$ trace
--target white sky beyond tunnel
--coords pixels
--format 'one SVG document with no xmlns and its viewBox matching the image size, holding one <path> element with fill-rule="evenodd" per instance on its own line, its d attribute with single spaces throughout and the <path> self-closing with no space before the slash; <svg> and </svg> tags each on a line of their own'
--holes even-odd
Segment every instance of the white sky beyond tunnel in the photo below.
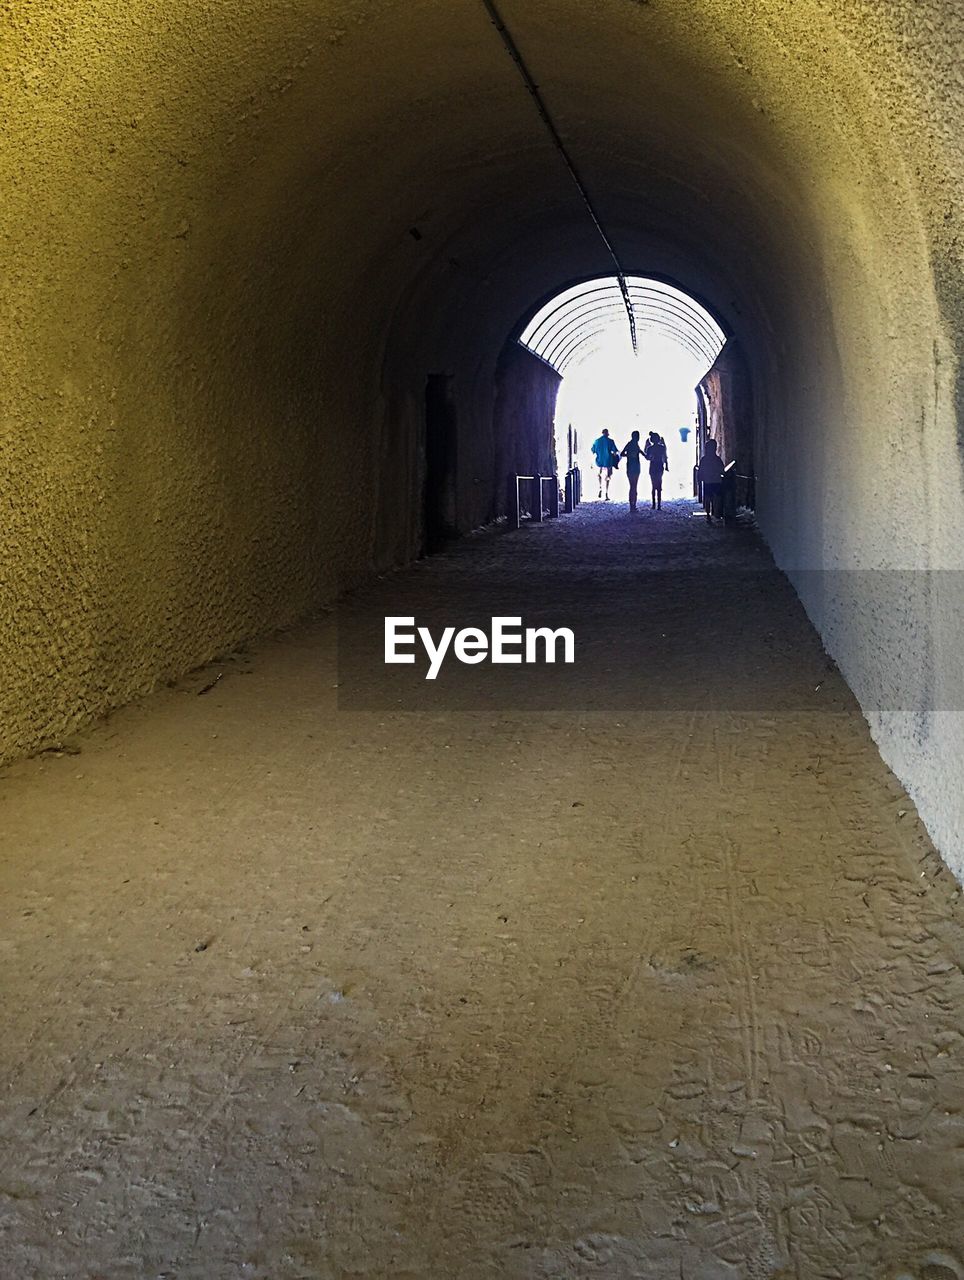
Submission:
<svg viewBox="0 0 964 1280">
<path fill-rule="evenodd" d="M 711 314 L 683 291 L 654 279 L 626 277 L 635 317 L 638 351 L 633 353 L 627 313 L 616 277 L 589 280 L 560 292 L 537 312 L 520 335 L 520 343 L 553 365 L 563 377 L 556 408 L 556 435 L 559 473 L 565 472 L 567 428 L 573 425 L 579 436 L 578 462 L 585 469 L 593 465 L 588 446 L 605 426 L 621 448 L 637 428 L 644 439 L 649 430 L 656 430 L 667 439 L 670 469 L 664 484 L 664 497 L 690 494 L 695 445 L 693 431 L 684 443 L 679 429 L 695 425 L 695 387 L 714 362 L 726 338 Z M 614 480 L 613 498 L 623 497 L 624 479 Z M 594 496 L 590 484 L 583 485 L 586 496 Z"/>
</svg>

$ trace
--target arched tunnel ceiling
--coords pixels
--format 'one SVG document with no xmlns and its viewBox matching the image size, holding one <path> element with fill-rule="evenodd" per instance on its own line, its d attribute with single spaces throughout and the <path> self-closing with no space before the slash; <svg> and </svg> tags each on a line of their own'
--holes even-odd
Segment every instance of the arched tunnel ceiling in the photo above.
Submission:
<svg viewBox="0 0 964 1280">
<path fill-rule="evenodd" d="M 264 369 L 276 370 L 288 395 L 326 385 L 325 365 L 367 383 L 374 361 L 387 361 L 387 384 L 414 366 L 487 365 L 519 315 L 566 280 L 612 268 L 481 2 L 276 0 L 258 7 L 227 0 L 214 11 L 195 0 L 174 0 L 161 20 L 145 0 L 116 13 L 75 3 L 33 5 L 31 20 L 8 17 L 23 54 L 22 90 L 7 116 L 24 134 L 27 162 L 13 151 L 8 215 L 26 236 L 22 264 L 57 259 L 58 271 L 39 271 L 48 315 L 92 312 L 125 330 L 120 362 L 158 327 L 165 384 L 180 352 L 204 353 L 214 332 L 229 336 L 208 371 L 253 399 L 275 403 Z M 904 101 L 879 100 L 902 70 L 884 57 L 906 20 L 933 6 L 887 5 L 856 20 L 850 5 L 818 2 L 745 5 L 726 0 L 598 0 L 502 0 L 501 9 L 626 265 L 679 280 L 728 318 L 746 346 L 776 358 L 819 313 L 835 256 L 845 256 L 885 292 L 871 261 L 874 238 L 899 235 L 908 214 L 905 174 L 894 168 L 893 136 L 914 126 Z M 130 321 L 125 316 L 127 280 L 140 300 Z"/>
<path fill-rule="evenodd" d="M 623 338 L 629 343 L 630 333 L 627 312 L 619 281 L 611 276 L 583 282 L 565 289 L 541 307 L 522 330 L 518 341 L 563 374 L 575 362 L 580 361 L 606 343 Z M 635 276 L 626 276 L 625 282 L 633 313 L 637 337 L 650 333 L 662 336 L 682 347 L 701 365 L 704 372 L 712 366 L 725 341 L 725 333 L 709 312 L 684 292 L 667 283 Z"/>
</svg>

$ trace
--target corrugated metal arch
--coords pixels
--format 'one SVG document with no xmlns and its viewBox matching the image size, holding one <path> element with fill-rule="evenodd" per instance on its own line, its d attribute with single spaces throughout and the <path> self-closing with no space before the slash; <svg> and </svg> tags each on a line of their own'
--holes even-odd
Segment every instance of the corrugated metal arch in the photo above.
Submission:
<svg viewBox="0 0 964 1280">
<path fill-rule="evenodd" d="M 617 277 L 610 276 L 588 280 L 564 290 L 542 306 L 523 329 L 519 337 L 520 343 L 549 363 L 561 374 L 571 365 L 597 349 L 606 335 L 625 330 L 626 316 L 623 295 Z M 669 338 L 687 350 L 709 370 L 725 343 L 725 334 L 715 319 L 701 304 L 681 290 L 665 282 L 640 276 L 627 276 L 626 281 L 636 319 L 637 334 L 641 337 L 647 332 L 654 332 Z"/>
</svg>

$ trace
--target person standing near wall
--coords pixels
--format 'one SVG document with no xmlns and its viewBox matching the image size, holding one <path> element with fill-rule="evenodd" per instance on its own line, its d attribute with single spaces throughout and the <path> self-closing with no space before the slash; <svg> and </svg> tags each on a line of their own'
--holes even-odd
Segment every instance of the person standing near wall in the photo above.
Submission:
<svg viewBox="0 0 964 1280">
<path fill-rule="evenodd" d="M 697 469 L 697 477 L 702 487 L 703 502 L 708 522 L 712 524 L 714 509 L 719 513 L 719 508 L 723 477 L 725 469 L 723 462 L 717 451 L 717 442 L 713 439 L 708 439 Z"/>
<path fill-rule="evenodd" d="M 591 448 L 599 474 L 599 480 L 598 497 L 602 499 L 605 488 L 605 502 L 610 500 L 609 487 L 614 466 L 618 465 L 619 453 L 617 446 L 610 436 L 608 429 L 603 429 L 601 434 L 593 443 Z"/>
<path fill-rule="evenodd" d="M 623 449 L 620 456 L 626 458 L 626 468 L 629 485 L 629 508 L 631 512 L 635 512 L 637 508 L 637 501 L 638 483 L 641 471 L 641 459 L 645 452 L 639 445 L 640 432 L 637 430 L 632 432 L 632 438 Z"/>
<path fill-rule="evenodd" d="M 664 440 L 656 431 L 650 432 L 643 454 L 649 462 L 649 471 L 651 482 L 651 495 L 652 509 L 656 510 L 661 509 L 663 475 L 668 469 L 667 447 Z"/>
</svg>

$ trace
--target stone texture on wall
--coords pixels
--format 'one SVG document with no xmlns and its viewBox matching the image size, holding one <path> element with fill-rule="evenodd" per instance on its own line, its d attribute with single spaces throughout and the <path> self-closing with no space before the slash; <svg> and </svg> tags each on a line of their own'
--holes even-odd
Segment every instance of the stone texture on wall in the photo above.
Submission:
<svg viewBox="0 0 964 1280">
<path fill-rule="evenodd" d="M 732 339 L 723 349 L 711 369 L 701 381 L 700 386 L 705 396 L 708 435 L 716 440 L 720 454 L 726 461 L 736 460 L 741 468 L 749 468 L 752 462 L 753 428 L 744 363 L 736 358 Z"/>
<path fill-rule="evenodd" d="M 510 492 L 508 477 L 518 475 L 553 475 L 556 470 L 554 427 L 555 406 L 561 377 L 551 366 L 513 341 L 507 344 L 499 360 L 496 381 L 495 422 L 497 443 L 494 482 L 496 493 L 503 500 L 494 507 L 493 515 L 508 514 L 505 495 Z"/>
<path fill-rule="evenodd" d="M 481 525 L 498 501 L 495 368 L 507 337 L 530 307 L 564 283 L 613 266 L 483 8 L 429 0 L 105 2 L 39 0 L 3 10 L 0 272 L 4 297 L 0 653 L 0 758 L 28 751 L 245 638 L 309 612 L 347 581 L 415 556 L 420 546 L 420 446 L 427 375 L 450 374 L 459 428 L 458 527 Z M 683 0 L 645 5 L 624 0 L 504 0 L 505 15 L 629 271 L 675 279 L 722 315 L 748 358 L 756 426 L 753 445 L 760 524 L 865 708 L 885 757 L 907 783 L 949 863 L 964 870 L 964 730 L 954 569 L 964 569 L 964 299 L 962 10 L 939 0 Z M 877 573 L 898 569 L 922 575 L 904 592 L 841 591 L 828 569 Z"/>
<path fill-rule="evenodd" d="M 736 339 L 728 339 L 712 367 L 698 385 L 704 396 L 707 435 L 716 440 L 720 455 L 726 463 L 735 462 L 740 482 L 737 487 L 738 499 L 743 504 L 752 493 L 755 484 L 747 477 L 754 477 L 753 444 L 755 435 L 762 425 L 754 420 L 754 407 L 745 358 Z"/>
</svg>

